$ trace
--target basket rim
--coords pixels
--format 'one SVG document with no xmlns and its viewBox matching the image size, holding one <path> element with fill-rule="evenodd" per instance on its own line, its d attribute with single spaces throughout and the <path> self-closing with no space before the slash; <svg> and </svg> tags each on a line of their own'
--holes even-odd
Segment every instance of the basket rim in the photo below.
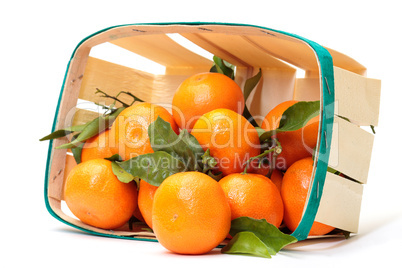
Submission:
<svg viewBox="0 0 402 268">
<path fill-rule="evenodd" d="M 319 141 L 314 162 L 315 168 L 309 198 L 302 218 L 297 228 L 291 235 L 300 241 L 306 239 L 314 221 L 320 202 L 323 191 L 329 158 L 330 146 L 332 138 L 332 131 L 334 116 L 334 74 L 332 57 L 327 49 L 315 42 L 295 34 L 290 33 L 265 27 L 248 24 L 234 23 L 208 22 L 162 22 L 158 23 L 144 23 L 124 24 L 108 27 L 89 35 L 80 41 L 75 48 L 67 65 L 60 92 L 51 131 L 55 131 L 58 115 L 67 77 L 71 62 L 80 46 L 87 40 L 95 36 L 104 32 L 115 28 L 131 26 L 197 26 L 214 25 L 223 26 L 252 27 L 270 31 L 280 34 L 298 39 L 307 44 L 314 52 L 316 56 L 318 65 L 320 81 L 321 94 L 320 107 L 320 130 Z M 118 238 L 148 241 L 158 241 L 153 239 L 139 238 L 128 236 L 120 236 L 112 234 L 107 234 L 85 229 L 61 218 L 51 207 L 48 197 L 48 190 L 52 151 L 53 144 L 53 140 L 50 140 L 48 150 L 45 174 L 44 189 L 44 196 L 46 208 L 51 215 L 60 221 L 68 225 L 78 229 L 95 235 Z"/>
</svg>

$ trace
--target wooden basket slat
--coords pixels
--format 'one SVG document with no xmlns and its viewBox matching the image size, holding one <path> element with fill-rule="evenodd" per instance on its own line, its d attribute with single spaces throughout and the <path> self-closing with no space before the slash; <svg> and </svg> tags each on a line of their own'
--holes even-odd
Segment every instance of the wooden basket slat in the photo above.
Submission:
<svg viewBox="0 0 402 268">
<path fill-rule="evenodd" d="M 69 173 L 77 164 L 72 154 L 71 153 L 67 153 L 69 154 L 66 154 L 66 159 L 65 163 L 63 184 L 59 188 L 61 191 L 59 195 L 60 199 L 60 200 L 64 200 L 64 183 L 66 180 Z"/>
<path fill-rule="evenodd" d="M 374 135 L 362 129 L 356 125 L 338 117 L 334 117 L 333 134 L 328 165 L 338 171 L 362 183 L 367 183 L 368 173 L 370 164 L 372 148 L 374 141 Z"/>
<path fill-rule="evenodd" d="M 106 92 L 110 95 L 115 95 L 121 91 L 129 91 L 144 101 L 162 104 L 170 103 L 177 88 L 180 84 L 189 75 L 155 75 L 140 71 L 134 69 L 95 58 L 89 57 L 84 76 L 79 96 L 80 99 L 101 103 L 105 105 L 109 105 L 114 101 L 100 97 L 100 95 L 94 95 L 96 87 Z M 121 99 L 126 102 L 130 103 L 133 99 L 126 95 L 121 95 Z"/>
<path fill-rule="evenodd" d="M 218 46 L 216 46 L 212 43 L 205 39 L 198 33 L 187 33 L 183 34 L 180 34 L 184 37 L 196 44 L 200 47 L 221 58 L 231 63 L 240 68 L 249 67 L 251 67 L 244 62 L 239 59 L 234 55 L 226 51 L 225 51 Z"/>
<path fill-rule="evenodd" d="M 151 60 L 167 67 L 184 67 L 188 68 L 193 67 L 198 68 L 202 66 L 208 67 L 212 66 L 212 59 L 209 60 L 195 53 L 194 53 L 180 45 L 164 34 L 158 35 L 149 35 L 135 36 L 117 39 L 110 41 L 110 43 L 114 44 Z"/>
<path fill-rule="evenodd" d="M 66 77 L 63 91 L 62 100 L 58 109 L 58 115 L 55 127 L 57 129 L 63 129 L 65 126 L 66 118 L 74 114 L 83 75 L 87 59 L 90 51 L 89 47 L 84 46 L 76 52 L 74 59 L 71 60 L 69 67 L 69 71 Z M 55 150 L 55 148 L 67 142 L 66 138 L 53 140 L 51 157 L 48 186 L 48 194 L 49 198 L 62 199 L 61 194 L 64 180 L 66 151 L 65 149 Z"/>
<path fill-rule="evenodd" d="M 62 151 L 66 150 L 60 150 L 59 152 L 55 152 L 56 159 L 53 163 L 52 169 L 51 173 L 52 177 L 49 177 L 48 190 L 48 197 L 51 198 L 58 200 L 62 200 L 63 198 L 63 190 L 64 180 L 67 173 L 65 172 L 66 166 L 65 162 L 61 162 L 66 160 L 66 156 L 65 152 L 64 152 L 64 156 Z"/>
<path fill-rule="evenodd" d="M 366 126 L 370 125 L 377 126 L 378 124 L 381 80 L 367 78 L 337 67 L 334 68 L 335 92 L 335 114 L 342 116 L 347 118 L 356 124 Z"/>
<path fill-rule="evenodd" d="M 294 90 L 296 75 L 296 70 L 292 69 L 285 70 L 266 68 L 262 68 L 262 77 L 257 87 L 254 89 L 247 102 L 247 106 L 256 121 L 260 123 L 268 113 L 272 109 L 277 105 L 282 102 L 292 99 Z"/>
<path fill-rule="evenodd" d="M 137 93 L 137 97 L 145 100 L 146 101 L 150 101 L 152 93 L 152 87 L 154 79 L 154 75 L 138 71 L 134 69 L 92 57 L 89 57 L 85 70 L 79 96 L 80 99 L 87 100 L 108 105 L 113 104 L 113 100 L 106 98 L 102 98 L 101 95 L 95 95 L 96 87 L 112 96 L 121 91 L 133 90 L 136 88 L 142 88 Z M 121 99 L 126 102 L 131 102 L 132 98 L 126 95 L 122 95 Z"/>
<path fill-rule="evenodd" d="M 309 77 L 307 78 L 297 78 L 295 82 L 295 86 L 294 90 L 293 97 L 294 100 L 303 101 L 315 101 L 320 100 L 320 86 L 318 76 L 317 78 Z"/>
<path fill-rule="evenodd" d="M 325 47 L 330 53 L 332 57 L 333 61 L 333 65 L 335 66 L 360 75 L 365 76 L 367 71 L 365 67 L 355 60 L 344 54 L 332 49 Z"/>
<path fill-rule="evenodd" d="M 332 226 L 335 226 L 340 229 L 355 233 L 358 231 L 360 210 L 363 191 L 363 185 L 334 174 L 327 172 L 323 193 L 315 220 L 322 223 Z"/>
<path fill-rule="evenodd" d="M 276 57 L 302 69 L 311 72 L 318 73 L 318 66 L 316 58 L 314 53 L 311 48 L 300 40 L 292 38 L 275 35 L 257 36 L 248 36 L 248 39 L 266 53 Z"/>
<path fill-rule="evenodd" d="M 183 36 L 203 48 L 237 66 L 245 67 L 250 66 L 248 67 L 275 68 L 285 70 L 293 68 L 289 65 L 284 63 L 264 52 L 260 47 L 256 45 L 244 36 L 240 36 L 227 34 L 207 33 L 200 34 L 184 34 Z"/>
<path fill-rule="evenodd" d="M 82 109 L 76 107 L 75 112 L 71 126 L 72 125 L 82 125 L 90 121 L 91 121 L 99 116 L 99 112 Z"/>
<path fill-rule="evenodd" d="M 154 26 L 148 25 L 126 25 L 128 26 L 113 27 L 105 30 L 87 38 L 82 44 L 80 44 L 81 48 L 90 48 L 103 43 L 108 42 L 122 38 L 130 37 L 139 35 L 158 34 L 162 34 L 167 33 L 163 30 L 163 27 Z M 168 28 L 164 28 L 169 32 Z"/>
</svg>

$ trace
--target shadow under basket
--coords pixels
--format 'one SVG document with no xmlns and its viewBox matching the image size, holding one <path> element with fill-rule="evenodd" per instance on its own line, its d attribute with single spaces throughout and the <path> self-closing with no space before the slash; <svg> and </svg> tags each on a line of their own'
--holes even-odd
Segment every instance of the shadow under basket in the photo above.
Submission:
<svg viewBox="0 0 402 268">
<path fill-rule="evenodd" d="M 213 63 L 211 58 L 203 57 L 202 53 L 215 55 L 236 66 L 235 80 L 242 89 L 246 80 L 262 69 L 262 79 L 246 103 L 256 120 L 263 118 L 276 105 L 287 100 L 320 101 L 320 124 L 312 178 L 308 197 L 301 222 L 292 235 L 301 240 L 306 239 L 314 220 L 356 234 L 358 229 L 363 186 L 367 181 L 374 135 L 367 130 L 369 126 L 378 126 L 381 80 L 366 78 L 366 68 L 351 58 L 299 36 L 263 27 L 248 25 L 209 23 L 161 23 L 156 24 L 136 24 L 111 27 L 92 34 L 80 42 L 74 51 L 68 65 L 55 115 L 52 131 L 70 126 L 84 123 L 100 114 L 98 110 L 87 107 L 92 103 L 112 104 L 112 100 L 102 98 L 94 94 L 96 88 L 102 89 L 112 96 L 123 90 L 131 92 L 143 100 L 161 105 L 169 109 L 175 91 L 182 81 L 193 74 L 209 71 Z M 76 219 L 63 209 L 63 186 L 69 171 L 75 164 L 74 158 L 67 150 L 54 148 L 64 143 L 66 139 L 50 140 L 45 179 L 45 200 L 48 211 L 57 219 L 71 226 L 96 235 L 142 240 L 157 241 L 152 232 L 138 226 L 131 230 L 126 226 L 117 230 L 104 230 L 89 226 Z M 140 58 L 162 69 L 159 74 L 126 64 L 131 55 L 136 59 Z M 124 63 L 118 62 L 118 58 L 100 58 L 96 52 L 105 46 L 119 51 Z M 347 176 L 339 176 L 327 171 L 329 166 Z"/>
</svg>

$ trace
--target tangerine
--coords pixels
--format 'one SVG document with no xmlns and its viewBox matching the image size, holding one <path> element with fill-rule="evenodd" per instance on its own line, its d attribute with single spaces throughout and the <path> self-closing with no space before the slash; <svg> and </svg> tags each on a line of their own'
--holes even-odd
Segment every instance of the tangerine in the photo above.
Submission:
<svg viewBox="0 0 402 268">
<path fill-rule="evenodd" d="M 113 154 L 118 154 L 125 160 L 144 154 L 153 152 L 148 135 L 148 126 L 159 117 L 168 122 L 169 122 L 173 130 L 178 134 L 179 130 L 171 114 L 164 108 L 158 105 L 149 103 L 141 102 L 142 103 L 137 103 L 123 110 L 117 117 L 112 126 L 112 129 L 118 141 L 118 145 L 111 148 Z"/>
<path fill-rule="evenodd" d="M 174 95 L 172 103 L 174 108 L 173 113 L 174 120 L 181 129 L 186 129 L 190 132 L 199 117 L 206 113 L 219 108 L 225 108 L 236 112 L 242 114 L 244 107 L 244 97 L 241 88 L 230 78 L 225 75 L 218 73 L 208 73 L 199 73 L 188 78 L 181 83 Z"/>
<path fill-rule="evenodd" d="M 259 159 L 253 159 L 249 164 L 247 169 L 247 173 L 255 174 L 259 174 L 267 177 L 271 168 L 269 164 L 270 163 L 259 163 Z M 270 178 L 272 182 L 276 185 L 279 191 L 281 190 L 281 186 L 282 182 L 283 174 L 281 171 L 277 169 L 273 169 L 273 170 L 269 178 Z"/>
<path fill-rule="evenodd" d="M 297 161 L 289 167 L 289 169 L 285 172 L 282 183 L 281 193 L 284 205 L 284 222 L 288 228 L 292 231 L 296 229 L 302 217 L 312 175 L 314 162 L 311 156 Z M 335 228 L 328 225 L 314 221 L 311 229 L 308 235 L 323 235 L 331 232 Z"/>
<path fill-rule="evenodd" d="M 275 184 L 279 191 L 280 193 L 281 191 L 283 177 L 283 173 L 280 170 L 276 169 L 274 169 L 270 177 L 271 181 Z"/>
<path fill-rule="evenodd" d="M 133 216 L 138 220 L 141 222 L 145 222 L 145 220 L 142 215 L 140 210 L 139 209 L 138 205 L 137 206 L 134 212 L 133 211 Z M 138 204 L 138 200 L 137 199 L 137 204 Z"/>
<path fill-rule="evenodd" d="M 71 170 L 66 180 L 64 190 L 64 198 L 67 205 L 71 212 L 79 219 L 86 224 L 103 229 L 115 229 L 120 227 L 126 223 L 132 216 L 137 205 L 137 190 L 135 182 L 126 183 L 120 182 L 113 172 L 111 162 L 104 159 L 93 159 L 79 164 Z"/>
<path fill-rule="evenodd" d="M 274 135 L 278 140 L 282 147 L 282 151 L 276 159 L 276 169 L 285 170 L 298 160 L 312 155 L 313 149 L 316 146 L 318 134 L 319 121 L 319 117 L 317 116 L 308 121 L 304 127 L 298 130 L 278 133 Z M 272 109 L 265 117 L 260 127 L 267 131 L 274 130 L 278 128 L 283 113 L 291 106 L 299 101 L 294 100 L 286 101 L 281 103 Z"/>
<path fill-rule="evenodd" d="M 222 172 L 224 176 L 234 173 L 239 173 L 243 171 L 245 167 L 245 163 L 251 158 L 260 154 L 260 143 L 257 131 L 243 116 L 229 109 L 216 109 L 205 114 L 197 120 L 191 133 L 198 141 L 204 150 L 210 149 L 210 155 L 217 160 L 217 168 Z"/>
<path fill-rule="evenodd" d="M 154 232 L 158 240 L 163 246 L 171 251 L 182 254 L 202 254 L 208 252 L 220 244 L 227 236 L 229 232 L 231 224 L 230 208 L 224 193 L 218 182 L 207 175 L 199 172 L 182 172 L 170 176 L 164 180 L 155 192 L 152 216 L 152 223 Z"/>
<path fill-rule="evenodd" d="M 280 193 L 275 184 L 268 178 L 262 175 L 256 174 L 246 174 L 234 173 L 222 178 L 219 182 L 228 200 L 231 210 L 231 220 L 243 216 L 258 219 L 265 219 L 270 223 L 278 227 L 281 225 L 284 211 Z"/>
<path fill-rule="evenodd" d="M 156 191 L 158 187 L 150 184 L 143 180 L 140 180 L 140 184 L 138 198 L 138 206 L 141 213 L 144 219 L 146 224 L 152 229 L 152 209 L 154 197 Z"/>
<path fill-rule="evenodd" d="M 112 139 L 109 139 L 110 132 L 108 128 L 107 130 L 106 130 L 91 138 L 86 141 L 82 149 L 81 156 L 81 161 L 83 162 L 94 159 L 101 158 L 107 158 L 112 156 L 113 155 L 111 147 L 115 146 L 115 144 Z"/>
</svg>

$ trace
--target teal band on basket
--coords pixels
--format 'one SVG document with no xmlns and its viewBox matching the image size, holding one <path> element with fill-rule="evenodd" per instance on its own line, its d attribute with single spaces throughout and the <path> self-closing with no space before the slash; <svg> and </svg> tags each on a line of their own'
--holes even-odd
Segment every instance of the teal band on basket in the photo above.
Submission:
<svg viewBox="0 0 402 268">
<path fill-rule="evenodd" d="M 292 235 L 300 241 L 307 238 L 316 216 L 320 202 L 327 172 L 332 135 L 333 122 L 334 116 L 334 97 L 335 93 L 334 88 L 334 81 L 333 62 L 331 54 L 322 46 L 312 41 L 296 35 L 272 29 L 261 27 L 261 28 L 286 35 L 302 40 L 310 46 L 314 51 L 318 59 L 320 72 L 321 88 L 321 112 L 319 149 L 315 159 L 317 161 L 312 183 L 309 199 L 302 218 L 298 226 Z M 245 26 L 253 26 L 251 25 L 242 25 Z"/>
<path fill-rule="evenodd" d="M 320 140 L 318 153 L 315 158 L 317 162 L 308 203 L 306 207 L 305 212 L 299 225 L 292 235 L 299 240 L 306 239 L 313 223 L 319 206 L 325 180 L 328 164 L 332 134 L 332 129 L 334 113 L 334 87 L 333 64 L 331 55 L 326 49 L 314 42 L 296 35 L 268 28 L 252 25 L 244 24 L 222 23 L 190 22 L 183 23 L 144 23 L 120 25 L 109 27 L 94 33 L 83 39 L 76 47 L 73 52 L 67 67 L 57 105 L 52 128 L 53 133 L 55 130 L 61 101 L 71 60 L 73 59 L 78 49 L 82 43 L 92 37 L 111 29 L 125 26 L 146 25 L 187 25 L 191 26 L 200 25 L 244 26 L 249 27 L 253 27 L 278 33 L 302 40 L 314 50 L 319 62 L 321 85 L 322 92 L 321 93 L 321 121 Z M 96 235 L 119 238 L 141 240 L 152 241 L 156 241 L 155 239 L 139 238 L 128 236 L 121 236 L 101 233 L 85 229 L 75 225 L 61 218 L 51 207 L 48 197 L 48 189 L 51 161 L 53 140 L 50 140 L 49 144 L 45 175 L 44 196 L 47 209 L 51 215 L 60 221 L 66 224 L 86 232 Z"/>
<path fill-rule="evenodd" d="M 334 112 L 334 81 L 332 57 L 326 49 L 320 46 L 310 42 L 310 46 L 315 50 L 320 62 L 321 76 L 321 86 L 322 90 L 321 95 L 321 126 L 318 155 L 316 157 L 317 162 L 308 203 L 303 216 L 297 228 L 292 235 L 299 240 L 303 240 L 306 239 L 314 221 L 320 203 L 326 176 L 328 165 L 332 135 Z"/>
</svg>

